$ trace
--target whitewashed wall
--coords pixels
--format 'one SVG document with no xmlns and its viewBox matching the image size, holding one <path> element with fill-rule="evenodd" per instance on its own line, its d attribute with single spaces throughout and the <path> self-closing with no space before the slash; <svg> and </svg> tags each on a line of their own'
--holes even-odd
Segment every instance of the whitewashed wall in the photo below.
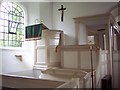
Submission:
<svg viewBox="0 0 120 90">
<path fill-rule="evenodd" d="M 0 75 L 2 73 L 2 50 L 0 50 Z M 1 87 L 2 85 L 2 77 L 0 76 L 0 90 L 3 88 Z M 0 7 L 1 5 L 1 0 L 0 2 Z"/>
<path fill-rule="evenodd" d="M 34 64 L 34 42 L 36 41 L 25 41 L 23 45 L 23 48 L 19 49 L 1 49 L 0 47 L 0 66 L 2 69 L 0 72 L 5 73 L 20 71 L 30 69 L 32 69 Z M 17 3 L 19 4 L 25 9 L 25 13 L 27 16 L 25 18 L 25 25 L 28 25 L 35 24 L 35 19 L 42 20 L 40 19 L 44 20 L 46 27 L 47 25 L 50 28 L 52 28 L 52 20 L 51 22 L 52 18 L 51 19 L 52 15 L 52 8 L 51 3 L 44 3 L 44 5 L 39 2 L 33 2 L 35 3 L 29 2 L 19 2 L 21 3 Z M 20 55 L 24 55 L 21 57 L 23 57 L 23 61 L 21 61 L 15 57 L 16 54 Z"/>
<path fill-rule="evenodd" d="M 30 64 L 29 66 L 30 62 L 29 61 L 30 59 L 27 60 L 23 59 L 22 60 L 24 61 L 21 61 L 17 58 L 15 56 L 16 54 L 20 55 L 18 54 L 22 54 L 24 53 L 20 50 L 11 50 L 3 49 L 2 52 L 2 73 L 5 73 L 12 72 L 25 70 L 30 68 Z M 24 59 L 24 54 L 23 57 Z"/>
<path fill-rule="evenodd" d="M 55 29 L 64 30 L 65 34 L 65 44 L 75 44 L 75 27 L 74 22 L 72 18 L 80 16 L 86 16 L 91 15 L 98 14 L 106 12 L 109 8 L 109 5 L 115 4 L 113 3 L 90 3 L 72 2 L 63 2 L 65 3 L 59 2 L 52 2 L 54 3 L 48 2 L 41 2 L 43 3 L 37 2 L 33 2 L 35 3 L 29 2 L 21 2 L 20 4 L 26 9 L 27 17 L 26 15 L 26 20 L 27 24 L 25 25 L 35 24 L 35 19 L 42 20 L 43 20 L 43 22 L 47 27 L 51 29 L 51 28 Z M 2 59 L 0 59 L 0 62 L 3 61 L 2 64 L 3 68 L 2 68 L 4 73 L 10 72 L 19 71 L 26 69 L 30 69 L 33 67 L 34 63 L 34 41 L 28 41 L 24 43 L 23 50 L 16 50 L 0 49 L 0 52 L 2 52 Z M 62 3 L 67 9 L 64 14 L 64 22 L 61 22 L 60 20 L 61 12 L 58 11 L 58 10 L 61 6 Z M 20 54 L 20 52 L 24 55 L 23 57 L 23 61 L 21 62 L 14 57 L 15 54 L 19 52 Z M 83 32 L 86 35 L 82 35 L 81 37 L 80 44 L 82 44 L 86 42 L 86 40 L 87 32 L 86 34 L 84 30 Z M 85 28 L 84 29 L 85 31 Z"/>
<path fill-rule="evenodd" d="M 0 73 L 2 73 L 2 50 L 0 50 Z M 1 2 L 0 0 L 0 4 L 1 6 Z M 1 11 L 1 7 L 0 9 Z"/>
<path fill-rule="evenodd" d="M 40 5 L 40 20 L 42 20 L 45 25 L 50 29 L 52 29 L 53 22 L 52 24 L 53 20 L 53 14 L 52 16 L 53 12 L 52 14 L 52 7 L 53 9 L 52 5 L 53 5 L 51 1 L 51 3 L 49 2 L 41 2 Z"/>
<path fill-rule="evenodd" d="M 88 36 L 86 26 L 84 24 L 80 23 L 80 27 L 79 38 L 79 42 L 78 40 L 79 44 L 80 45 L 87 44 L 88 42 Z"/>
<path fill-rule="evenodd" d="M 120 61 L 119 57 L 119 53 L 117 52 L 116 51 L 113 55 L 113 76 L 114 80 L 113 78 L 114 82 L 113 80 L 114 83 L 113 84 L 114 88 L 118 88 L 119 87 L 118 83 L 120 82 L 119 79 L 119 73 L 120 75 L 119 71 Z"/>
<path fill-rule="evenodd" d="M 113 3 L 107 2 L 54 2 L 53 5 L 53 28 L 56 29 L 60 29 L 64 30 L 64 31 L 66 35 L 65 40 L 65 44 L 75 44 L 75 26 L 73 18 L 83 16 L 85 16 L 99 14 L 104 13 L 109 10 L 111 5 L 115 5 L 115 3 L 111 2 Z M 66 9 L 64 13 L 64 21 L 62 22 L 60 21 L 61 13 L 61 12 L 57 10 L 62 7 L 61 6 L 61 5 L 65 5 L 64 6 Z M 83 40 L 81 40 L 80 44 L 81 44 Z M 87 36 L 86 34 L 84 37 Z M 82 37 L 81 39 L 83 39 Z"/>
<path fill-rule="evenodd" d="M 2 72 L 2 50 L 0 50 L 0 75 Z"/>
</svg>

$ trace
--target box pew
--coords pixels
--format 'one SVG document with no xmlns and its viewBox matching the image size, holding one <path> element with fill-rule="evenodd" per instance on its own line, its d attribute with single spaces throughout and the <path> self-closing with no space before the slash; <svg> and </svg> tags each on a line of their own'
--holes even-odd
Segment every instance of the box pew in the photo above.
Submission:
<svg viewBox="0 0 120 90">
<path fill-rule="evenodd" d="M 48 74 L 52 74 L 50 75 L 54 74 L 52 75 L 58 75 L 62 76 L 69 77 L 72 79 L 77 79 L 78 77 L 79 81 L 79 86 L 78 84 L 79 88 L 90 88 L 91 86 L 91 80 L 90 82 L 91 78 L 91 74 L 87 72 L 81 70 L 73 69 L 68 69 L 54 68 L 50 68 L 46 70 L 41 71 L 43 72 L 41 73 Z M 62 87 L 67 87 L 70 86 L 68 85 L 72 83 L 65 83 L 67 84 L 62 85 Z M 75 82 L 74 80 L 73 84 L 74 84 L 78 81 Z"/>
<path fill-rule="evenodd" d="M 88 44 L 86 45 L 62 45 L 57 47 L 58 61 L 59 59 L 60 64 L 60 68 L 69 69 L 77 69 L 85 71 L 89 73 L 93 74 L 93 83 L 94 88 L 96 88 L 100 87 L 100 81 L 103 76 L 107 75 L 107 67 L 108 67 L 107 65 L 108 61 L 107 63 L 108 58 L 107 54 L 108 55 L 107 51 L 102 50 L 97 46 L 94 44 Z M 91 81 L 91 77 L 89 77 L 90 82 Z M 83 86 L 84 87 L 90 88 L 91 87 Z M 91 63 L 92 60 L 92 65 Z"/>
</svg>

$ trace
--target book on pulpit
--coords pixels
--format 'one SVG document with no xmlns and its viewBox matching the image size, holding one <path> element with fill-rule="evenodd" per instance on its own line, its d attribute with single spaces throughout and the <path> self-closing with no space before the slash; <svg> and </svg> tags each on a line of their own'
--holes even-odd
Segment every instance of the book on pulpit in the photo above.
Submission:
<svg viewBox="0 0 120 90">
<path fill-rule="evenodd" d="M 43 28 L 44 29 L 48 29 L 45 25 L 41 23 L 41 24 L 30 25 L 25 27 L 25 40 L 29 40 L 28 41 L 32 40 L 36 40 L 41 39 L 42 33 Z"/>
</svg>

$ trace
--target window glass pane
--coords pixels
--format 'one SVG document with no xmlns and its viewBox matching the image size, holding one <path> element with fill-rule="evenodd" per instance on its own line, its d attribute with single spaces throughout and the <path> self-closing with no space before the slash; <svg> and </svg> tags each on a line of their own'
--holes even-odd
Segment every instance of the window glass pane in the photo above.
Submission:
<svg viewBox="0 0 120 90">
<path fill-rule="evenodd" d="M 9 46 L 9 42 L 7 41 L 2 42 L 4 43 L 4 46 Z"/>
<path fill-rule="evenodd" d="M 23 12 L 24 11 L 20 8 L 22 7 L 16 7 L 16 8 L 19 12 Z"/>
<path fill-rule="evenodd" d="M 3 18 L 5 17 L 5 13 L 3 12 L 2 11 L 0 17 Z"/>
<path fill-rule="evenodd" d="M 11 44 L 12 47 L 12 44 L 15 48 L 17 46 L 17 42 L 16 41 L 12 41 Z"/>
<path fill-rule="evenodd" d="M 9 34 L 5 34 L 5 38 L 4 39 L 8 41 L 9 37 Z"/>
<path fill-rule="evenodd" d="M 16 25 L 16 23 L 12 22 L 12 26 L 10 27 L 14 28 Z"/>
<path fill-rule="evenodd" d="M 22 47 L 22 43 L 23 42 L 19 41 L 19 46 Z"/>
<path fill-rule="evenodd" d="M 24 23 L 24 18 L 21 18 L 21 22 Z"/>
<path fill-rule="evenodd" d="M 4 32 L 8 33 L 8 27 L 4 27 Z"/>
<path fill-rule="evenodd" d="M 10 31 L 12 33 L 16 33 L 16 28 L 11 28 Z"/>
<path fill-rule="evenodd" d="M 12 19 L 13 21 L 17 22 L 17 16 L 13 16 Z"/>
<path fill-rule="evenodd" d="M 8 17 L 11 22 L 13 19 L 13 15 L 9 14 L 9 16 Z"/>
<path fill-rule="evenodd" d="M 9 20 L 8 19 L 8 15 L 9 14 L 5 13 L 5 19 Z"/>
<path fill-rule="evenodd" d="M 17 16 L 22 16 L 18 14 L 20 14 L 18 10 L 15 11 L 15 12 Z"/>
<path fill-rule="evenodd" d="M 22 11 L 21 16 L 24 16 L 24 13 Z"/>
<path fill-rule="evenodd" d="M 7 8 L 10 8 L 7 10 L 12 11 L 12 3 L 7 3 Z"/>
<path fill-rule="evenodd" d="M 0 22 L 1 26 L 4 26 L 4 22 L 6 21 L 1 19 L 0 21 L 1 23 Z"/>
<path fill-rule="evenodd" d="M 6 12 L 5 8 L 4 8 L 2 4 L 1 8 L 1 12 Z"/>
<path fill-rule="evenodd" d="M 17 47 L 21 47 L 22 45 L 24 33 L 23 34 L 24 26 L 24 16 L 23 12 L 24 13 L 21 7 L 18 5 L 14 3 L 8 2 L 4 2 L 1 4 L 0 19 L 0 45 L 7 46 Z"/>
<path fill-rule="evenodd" d="M 9 41 L 9 46 L 13 46 L 13 41 Z"/>
<path fill-rule="evenodd" d="M 16 8 L 16 4 L 13 3 L 12 5 L 14 8 L 15 9 Z"/>
<path fill-rule="evenodd" d="M 4 26 L 0 26 L 0 33 L 3 32 L 4 32 Z"/>
<path fill-rule="evenodd" d="M 20 17 L 18 17 L 18 22 L 22 22 L 22 18 Z"/>
<path fill-rule="evenodd" d="M 23 29 L 19 28 L 17 30 L 17 35 L 22 35 L 22 30 Z"/>
<path fill-rule="evenodd" d="M 3 46 L 3 40 L 0 39 L 0 47 Z"/>
<path fill-rule="evenodd" d="M 13 35 L 12 34 L 8 34 L 8 39 L 12 41 L 13 39 Z"/>
<path fill-rule="evenodd" d="M 12 37 L 13 41 L 16 41 L 18 36 L 16 34 L 12 34 Z"/>
<path fill-rule="evenodd" d="M 18 39 L 20 40 L 18 41 L 23 41 L 23 36 L 21 34 Z"/>
<path fill-rule="evenodd" d="M 3 39 L 3 33 L 0 33 L 0 40 Z"/>
<path fill-rule="evenodd" d="M 4 26 L 8 26 L 8 20 L 4 20 Z"/>
<path fill-rule="evenodd" d="M 23 24 L 19 24 L 18 27 L 19 28 L 23 28 Z"/>
</svg>

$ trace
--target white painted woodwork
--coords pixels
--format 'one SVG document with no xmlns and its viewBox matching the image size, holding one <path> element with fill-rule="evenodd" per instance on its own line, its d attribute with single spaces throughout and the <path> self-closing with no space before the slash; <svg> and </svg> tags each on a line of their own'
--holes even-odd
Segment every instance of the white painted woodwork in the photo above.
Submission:
<svg viewBox="0 0 120 90">
<path fill-rule="evenodd" d="M 57 49 L 59 58 L 58 58 L 61 63 L 61 68 L 77 69 L 83 70 L 87 72 L 91 72 L 91 58 L 90 45 L 66 45 L 64 46 L 59 46 Z M 94 80 L 94 87 L 99 87 L 101 83 L 101 79 L 106 75 L 108 74 L 108 69 L 107 71 L 108 63 L 108 51 L 99 49 L 97 46 L 93 45 L 92 46 L 92 59 L 93 63 L 94 77 L 93 76 Z"/>
<path fill-rule="evenodd" d="M 41 71 L 43 72 L 41 73 L 54 75 L 61 76 L 65 77 L 64 81 L 65 80 L 68 78 L 77 79 L 78 80 L 79 78 L 79 83 L 79 88 L 85 88 L 83 89 L 87 88 L 91 88 L 91 76 L 90 72 L 82 71 L 84 70 L 74 69 L 68 69 L 62 68 L 64 69 L 60 68 L 51 68 L 49 69 Z M 78 81 L 74 80 L 74 81 L 73 83 L 72 81 L 73 85 L 72 85 L 71 84 L 71 81 L 68 82 L 59 87 L 59 88 L 62 87 L 68 88 L 69 87 L 70 88 L 72 86 L 77 86 L 78 84 L 75 82 L 78 82 Z M 74 84 L 75 84 L 76 83 L 76 85 L 75 85 Z M 62 78 L 61 79 L 62 81 Z"/>
<path fill-rule="evenodd" d="M 88 29 L 86 28 L 91 29 L 91 28 L 94 30 L 88 30 L 95 33 L 95 32 L 99 33 L 98 32 L 97 30 L 103 28 L 101 29 L 105 29 L 107 24 L 107 20 L 108 20 L 110 14 L 108 13 L 104 13 L 106 14 L 101 14 L 89 16 L 86 16 L 73 18 L 75 22 L 75 26 L 76 40 L 76 45 L 79 45 L 77 44 L 82 45 L 79 43 L 84 42 L 84 44 L 88 44 L 86 43 L 88 42 L 85 43 L 85 39 L 86 39 L 88 39 L 83 36 L 82 38 L 83 32 L 85 36 L 86 35 L 88 34 L 86 30 Z M 85 32 L 82 31 L 83 29 L 84 31 Z M 102 44 L 102 42 L 99 43 Z M 81 40 L 83 40 L 84 38 L 84 41 Z"/>
<path fill-rule="evenodd" d="M 35 49 L 35 66 L 40 65 L 45 65 L 49 67 L 54 66 L 59 66 L 59 63 L 57 59 L 56 60 L 57 56 L 56 49 L 57 45 L 63 45 L 63 37 L 64 39 L 63 35 L 63 31 L 59 30 L 44 30 L 43 29 L 42 34 L 41 40 L 37 40 L 36 42 Z"/>
<path fill-rule="evenodd" d="M 3 79 L 2 85 L 6 87 L 17 88 L 55 88 L 59 86 L 64 83 L 64 82 L 49 80 L 40 79 L 28 78 L 22 77 L 12 76 L 6 75 L 2 75 L 2 79 Z"/>
<path fill-rule="evenodd" d="M 99 61 L 95 71 L 96 71 L 95 74 L 96 82 L 95 80 L 96 84 L 96 87 L 99 88 L 101 87 L 101 79 L 106 75 L 108 75 L 107 64 L 108 66 L 108 60 L 107 62 L 108 58 L 108 51 L 104 50 L 101 50 L 100 48 L 99 55 Z"/>
<path fill-rule="evenodd" d="M 64 56 L 63 60 L 64 66 L 62 67 L 67 68 L 77 68 L 78 66 L 78 52 L 74 51 L 64 51 L 63 54 L 63 58 Z M 69 62 L 69 63 L 68 64 L 68 62 Z"/>
<path fill-rule="evenodd" d="M 80 88 L 79 85 L 79 78 L 75 78 L 77 79 L 72 79 L 72 80 L 63 84 L 59 86 L 58 86 L 56 90 L 58 89 L 59 90 L 59 88 L 70 88 L 68 89 L 73 88 L 78 88 L 76 89 Z"/>
<path fill-rule="evenodd" d="M 52 87 L 53 88 L 68 88 L 75 87 L 86 88 L 90 88 L 91 86 L 91 60 L 90 49 L 89 45 L 82 45 L 84 46 L 77 45 L 84 39 L 81 39 L 81 28 L 80 23 L 83 23 L 90 28 L 98 29 L 101 27 L 106 29 L 105 34 L 106 32 L 106 40 L 103 40 L 107 43 L 104 43 L 106 47 L 105 48 L 106 51 L 101 50 L 97 50 L 97 48 L 92 48 L 92 56 L 94 71 L 94 81 L 95 87 L 100 87 L 101 80 L 105 75 L 109 74 L 107 67 L 110 67 L 109 65 L 113 63 L 113 67 L 112 68 L 111 66 L 111 70 L 118 68 L 118 62 L 119 64 L 118 57 L 118 52 L 114 53 L 116 52 L 109 51 L 109 47 L 111 51 L 111 44 L 109 45 L 110 42 L 111 43 L 112 38 L 111 40 L 109 29 L 110 29 L 110 24 L 114 21 L 110 20 L 110 15 L 109 13 L 113 14 L 113 17 L 116 17 L 115 13 L 110 11 L 108 13 L 98 15 L 81 17 L 74 18 L 75 22 L 76 31 L 75 32 L 75 37 L 76 45 L 56 46 L 59 45 L 63 45 L 63 32 L 59 30 L 43 30 L 43 34 L 42 39 L 37 41 L 35 47 L 35 66 L 40 65 L 47 64 L 47 66 L 52 67 L 56 66 L 57 67 L 61 66 L 60 67 L 63 69 L 53 69 L 53 68 L 43 71 L 41 71 L 45 73 L 40 73 L 40 72 L 37 74 L 29 72 L 30 73 L 26 72 L 20 73 L 22 72 L 17 72 L 18 76 L 13 76 L 16 73 L 12 73 L 13 75 L 3 75 L 3 78 L 5 82 L 3 83 L 5 86 L 18 87 L 26 87 L 26 86 L 30 88 L 44 88 L 44 87 L 48 88 Z M 114 74 L 115 81 L 116 86 L 118 87 L 118 82 L 116 82 L 117 80 L 116 76 L 118 75 Z M 57 25 L 64 27 L 65 26 L 66 28 L 66 25 L 59 25 L 64 23 L 60 23 Z M 102 38 L 102 33 L 100 37 L 99 35 L 98 37 L 101 41 Z M 116 47 L 114 47 L 114 50 L 117 50 L 117 47 L 115 43 L 114 43 Z M 96 41 L 98 46 L 99 45 L 97 40 L 95 37 L 95 43 Z M 28 20 L 32 22 L 35 20 L 32 20 L 32 18 L 28 18 L 31 20 Z M 100 40 L 100 43 L 101 48 L 103 44 Z M 70 33 L 70 31 L 71 27 L 67 27 Z M 113 59 L 114 60 L 112 63 L 112 55 L 114 56 Z M 114 70 L 113 70 L 115 74 L 116 73 L 118 73 Z M 82 27 L 85 29 L 86 31 L 86 27 Z M 75 42 L 71 40 L 70 40 L 70 42 Z M 72 70 L 74 69 L 80 69 L 78 70 Z M 111 41 L 109 42 L 108 37 Z M 48 23 L 48 18 L 45 22 L 47 21 Z M 79 71 L 79 70 L 83 70 L 84 71 Z M 37 6 L 39 7 L 39 3 Z M 69 39 L 66 39 L 69 41 L 70 37 Z M 114 37 L 114 41 L 116 41 L 115 39 Z M 107 60 L 111 59 L 111 61 Z M 33 18 L 34 19 L 37 19 L 35 18 L 37 17 Z M 30 5 L 27 6 L 30 7 Z M 37 11 L 39 11 L 38 8 Z M 69 67 L 70 70 L 68 70 Z M 34 6 L 36 5 L 35 3 Z M 56 16 L 58 15 L 53 15 Z M 17 83 L 15 82 L 18 81 Z"/>
<path fill-rule="evenodd" d="M 61 67 L 64 68 L 72 68 L 87 69 L 91 69 L 91 58 L 90 45 L 66 45 L 64 46 L 58 46 L 58 56 L 59 56 L 58 58 L 61 63 Z M 95 50 L 93 47 L 92 52 L 92 57 L 93 63 L 93 67 L 96 68 L 98 62 L 98 58 L 99 50 L 96 50 L 99 49 L 95 47 L 97 46 L 91 45 L 96 48 Z"/>
<path fill-rule="evenodd" d="M 15 72 L 2 75 L 3 81 L 3 86 L 5 86 L 15 88 L 75 88 L 73 87 L 78 88 L 84 88 L 89 87 L 89 88 L 91 87 L 91 83 L 88 83 L 91 81 L 89 81 L 91 76 L 90 75 L 90 74 L 86 72 L 81 70 L 67 69 L 51 68 L 50 69 L 39 71 L 41 70 L 30 70 L 18 72 Z"/>
<path fill-rule="evenodd" d="M 0 90 L 2 90 L 2 76 L 0 75 Z M 1 73 L 0 73 L 1 74 Z"/>
</svg>

